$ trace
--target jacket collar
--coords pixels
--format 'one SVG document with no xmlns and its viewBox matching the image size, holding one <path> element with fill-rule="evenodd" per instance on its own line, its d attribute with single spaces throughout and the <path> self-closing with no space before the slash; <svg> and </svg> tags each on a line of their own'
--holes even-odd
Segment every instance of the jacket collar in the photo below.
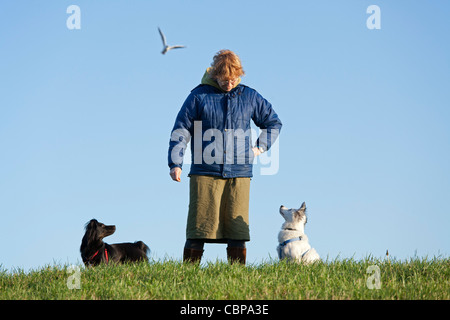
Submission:
<svg viewBox="0 0 450 320">
<path fill-rule="evenodd" d="M 211 67 L 207 68 L 202 78 L 201 83 L 201 84 L 208 85 L 212 86 L 218 89 L 222 92 L 225 93 L 220 87 L 215 79 L 211 78 L 209 73 L 211 69 Z M 234 89 L 240 84 L 241 80 L 241 78 L 237 78 L 239 79 L 230 92 Z"/>
</svg>

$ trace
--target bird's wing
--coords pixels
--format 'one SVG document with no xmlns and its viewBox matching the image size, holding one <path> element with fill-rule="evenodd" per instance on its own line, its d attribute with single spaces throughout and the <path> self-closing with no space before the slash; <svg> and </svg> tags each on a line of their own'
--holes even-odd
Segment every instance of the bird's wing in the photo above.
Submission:
<svg viewBox="0 0 450 320">
<path fill-rule="evenodd" d="M 166 41 L 165 35 L 163 33 L 159 27 L 158 26 L 158 30 L 160 34 L 161 38 L 163 42 L 163 45 L 166 46 L 167 46 Z"/>
<path fill-rule="evenodd" d="M 174 45 L 176 46 L 171 46 L 170 45 L 169 50 L 172 49 L 182 48 L 186 48 L 186 46 L 180 45 Z"/>
</svg>

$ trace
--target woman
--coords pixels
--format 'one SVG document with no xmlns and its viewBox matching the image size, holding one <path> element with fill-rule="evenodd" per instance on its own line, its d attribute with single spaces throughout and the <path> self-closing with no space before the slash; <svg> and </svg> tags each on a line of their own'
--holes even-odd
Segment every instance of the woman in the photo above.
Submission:
<svg viewBox="0 0 450 320">
<path fill-rule="evenodd" d="M 268 150 L 277 137 L 282 124 L 269 102 L 253 89 L 241 84 L 241 78 L 244 74 L 240 59 L 235 53 L 229 50 L 221 50 L 214 57 L 210 68 L 205 72 L 200 85 L 193 89 L 187 98 L 178 114 L 172 132 L 169 150 L 170 177 L 175 181 L 181 181 L 182 159 L 188 142 L 191 141 L 191 150 L 192 162 L 190 172 L 190 198 L 183 261 L 199 262 L 203 253 L 204 243 L 227 243 L 227 256 L 231 263 L 237 262 L 245 264 L 246 256 L 245 242 L 250 240 L 249 229 L 249 191 L 254 157 Z M 255 146 L 251 144 L 250 119 L 262 130 Z"/>
</svg>

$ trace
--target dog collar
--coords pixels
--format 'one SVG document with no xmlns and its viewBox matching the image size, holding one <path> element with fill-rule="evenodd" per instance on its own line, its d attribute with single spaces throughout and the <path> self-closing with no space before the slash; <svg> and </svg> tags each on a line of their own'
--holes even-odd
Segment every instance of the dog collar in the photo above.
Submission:
<svg viewBox="0 0 450 320">
<path fill-rule="evenodd" d="M 301 241 L 302 239 L 302 237 L 300 235 L 299 237 L 293 238 L 285 241 L 281 243 L 280 244 L 278 250 L 278 254 L 280 259 L 282 258 L 281 253 L 282 249 L 281 248 L 288 244 L 288 243 L 296 241 Z M 302 259 L 304 257 L 306 253 L 310 251 L 310 249 L 307 249 L 301 256 Z"/>
<path fill-rule="evenodd" d="M 297 241 L 301 241 L 302 239 L 302 238 L 300 235 L 299 237 L 293 238 L 285 241 L 281 243 L 280 244 L 281 248 L 282 247 L 286 245 L 291 242 Z"/>
<path fill-rule="evenodd" d="M 107 249 L 105 248 L 104 250 L 107 264 L 109 262 Z M 90 261 L 92 261 L 95 256 L 99 253 L 99 250 L 97 250 L 89 260 Z"/>
</svg>

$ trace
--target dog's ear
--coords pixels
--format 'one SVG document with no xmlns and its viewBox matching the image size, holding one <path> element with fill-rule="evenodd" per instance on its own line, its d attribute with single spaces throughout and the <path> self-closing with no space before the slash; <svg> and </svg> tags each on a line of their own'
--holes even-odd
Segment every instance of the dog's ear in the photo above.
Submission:
<svg viewBox="0 0 450 320">
<path fill-rule="evenodd" d="M 85 226 L 86 231 L 88 229 L 93 229 L 98 223 L 99 222 L 95 219 L 91 219 Z"/>
<path fill-rule="evenodd" d="M 303 219 L 303 217 L 306 217 L 306 212 L 305 214 L 306 208 L 305 202 L 303 202 L 301 206 L 298 210 L 294 212 L 294 214 L 297 218 L 298 219 Z M 305 222 L 306 224 L 306 219 Z"/>
<path fill-rule="evenodd" d="M 303 213 L 306 209 L 306 205 L 304 201 L 298 211 L 303 211 Z"/>
<path fill-rule="evenodd" d="M 85 250 L 82 248 L 86 248 L 91 242 L 96 240 L 97 230 L 96 226 L 97 226 L 98 221 L 95 219 L 91 219 L 85 226 L 85 233 L 82 239 L 82 243 L 80 249 L 80 251 Z"/>
</svg>

